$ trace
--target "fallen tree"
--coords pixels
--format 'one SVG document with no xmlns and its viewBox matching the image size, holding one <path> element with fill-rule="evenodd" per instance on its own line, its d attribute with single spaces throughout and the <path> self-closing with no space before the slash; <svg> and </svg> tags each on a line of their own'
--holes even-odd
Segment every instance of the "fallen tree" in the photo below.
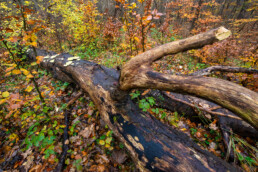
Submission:
<svg viewBox="0 0 258 172">
<path fill-rule="evenodd" d="M 140 88 L 150 88 L 170 91 L 193 95 L 207 99 L 217 103 L 217 104 L 230 110 L 257 129 L 258 117 L 258 97 L 256 93 L 230 82 L 219 79 L 197 76 L 189 76 L 167 75 L 156 72 L 151 69 L 151 63 L 161 58 L 166 55 L 173 54 L 195 48 L 200 48 L 207 44 L 211 44 L 217 41 L 222 40 L 230 36 L 230 31 L 222 27 L 188 38 L 163 45 L 145 52 L 133 58 L 124 65 L 121 72 L 87 61 L 81 60 L 68 54 L 57 54 L 40 50 L 36 51 L 38 56 L 44 56 L 44 60 L 39 64 L 46 69 L 57 79 L 76 84 L 83 90 L 88 93 L 100 112 L 102 118 L 114 133 L 124 144 L 134 160 L 138 168 L 143 171 L 238 171 L 240 170 L 217 157 L 207 151 L 203 150 L 196 144 L 185 134 L 169 126 L 165 125 L 146 112 L 142 112 L 131 100 L 129 94 L 131 89 Z M 33 51 L 29 53 L 31 57 L 35 56 Z"/>
</svg>

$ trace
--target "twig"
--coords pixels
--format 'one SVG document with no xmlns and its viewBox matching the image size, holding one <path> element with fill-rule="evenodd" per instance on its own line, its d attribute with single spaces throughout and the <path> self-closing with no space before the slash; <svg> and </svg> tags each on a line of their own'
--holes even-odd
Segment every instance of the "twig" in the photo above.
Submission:
<svg viewBox="0 0 258 172">
<path fill-rule="evenodd" d="M 222 113 L 218 112 L 214 112 L 210 110 L 200 107 L 197 108 L 208 113 L 215 115 L 227 117 L 235 119 L 242 120 L 241 118 L 231 115 L 226 115 Z M 196 107 L 195 105 L 182 100 L 176 98 L 167 93 L 164 93 L 172 99 L 179 102 L 186 104 L 189 106 L 194 107 L 192 108 L 196 108 Z"/>
<path fill-rule="evenodd" d="M 221 106 L 215 106 L 208 109 L 209 110 L 211 111 L 216 110 L 222 108 Z"/>
<path fill-rule="evenodd" d="M 63 167 L 65 162 L 65 160 L 69 146 L 67 142 L 69 138 L 68 132 L 69 128 L 69 117 L 68 117 L 70 113 L 70 109 L 69 108 L 79 97 L 83 95 L 83 93 L 81 90 L 77 95 L 68 102 L 67 105 L 65 113 L 65 123 L 66 127 L 64 128 L 63 139 L 62 153 L 60 157 L 59 162 L 54 171 L 57 172 L 62 172 Z"/>
<path fill-rule="evenodd" d="M 78 94 L 67 103 L 67 108 L 75 102 L 79 97 L 83 95 L 83 93 L 81 90 Z"/>
</svg>

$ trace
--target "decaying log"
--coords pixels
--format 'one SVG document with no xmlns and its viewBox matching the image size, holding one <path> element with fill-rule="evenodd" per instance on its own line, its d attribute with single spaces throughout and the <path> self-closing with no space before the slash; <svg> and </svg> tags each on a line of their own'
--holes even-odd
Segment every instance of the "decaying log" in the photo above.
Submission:
<svg viewBox="0 0 258 172">
<path fill-rule="evenodd" d="M 149 67 L 155 61 L 166 55 L 173 54 L 195 48 L 198 48 L 226 38 L 230 35 L 230 31 L 222 27 L 185 39 L 165 44 L 140 54 L 133 58 L 124 65 L 121 72 L 120 81 L 120 89 L 125 90 L 129 90 L 135 88 L 149 88 L 169 91 L 193 95 L 212 101 L 230 110 L 249 123 L 258 130 L 258 94 L 248 89 L 231 82 L 216 78 L 196 76 L 186 76 L 170 75 L 156 72 Z"/>
<path fill-rule="evenodd" d="M 128 150 L 137 166 L 142 171 L 205 171 L 237 171 L 239 170 L 217 157 L 207 151 L 203 150 L 196 144 L 185 134 L 170 127 L 163 124 L 147 113 L 144 113 L 132 102 L 128 93 L 123 91 L 114 93 L 118 88 L 119 72 L 113 69 L 109 69 L 103 66 L 91 62 L 80 60 L 67 54 L 55 55 L 50 53 L 49 57 L 39 50 L 38 54 L 42 56 L 46 56 L 41 64 L 41 66 L 51 72 L 55 78 L 63 81 L 75 83 L 81 87 L 84 91 L 88 93 L 100 112 L 102 118 L 114 133 L 116 137 L 120 139 Z M 123 95 L 123 101 L 117 101 L 112 98 L 116 94 Z M 71 61 L 70 65 L 65 65 Z M 73 61 L 68 60 L 73 58 Z"/>
<path fill-rule="evenodd" d="M 131 155 L 138 168 L 142 171 L 222 171 L 239 171 L 239 169 L 231 165 L 207 151 L 203 150 L 196 144 L 184 133 L 162 123 L 149 114 L 141 111 L 131 100 L 129 94 L 130 89 L 135 88 L 145 88 L 148 86 L 151 88 L 165 89 L 199 95 L 214 101 L 221 101 L 220 105 L 233 109 L 243 116 L 242 111 L 244 106 L 250 107 L 250 114 L 254 111 L 257 106 L 254 102 L 253 93 L 245 90 L 241 98 L 249 101 L 243 104 L 242 100 L 235 102 L 234 96 L 229 97 L 221 94 L 225 92 L 232 87 L 236 87 L 236 84 L 225 87 L 223 84 L 228 84 L 221 80 L 210 78 L 197 77 L 169 76 L 153 72 L 149 67 L 151 62 L 165 55 L 203 46 L 222 39 L 230 35 L 230 32 L 224 28 L 219 28 L 191 38 L 164 45 L 161 52 L 159 47 L 146 52 L 132 59 L 123 67 L 121 77 L 118 71 L 87 61 L 81 60 L 68 54 L 54 54 L 53 52 L 37 51 L 38 56 L 44 56 L 44 60 L 39 64 L 44 68 L 48 70 L 57 79 L 78 85 L 84 92 L 88 93 L 98 109 L 102 118 L 109 127 L 125 146 Z M 218 88 L 215 87 L 215 93 L 211 93 L 214 85 L 206 85 L 216 82 L 222 87 L 217 94 Z M 247 121 L 252 124 L 257 123 L 257 114 L 253 114 L 254 122 Z M 240 109 L 235 107 L 236 105 L 240 106 Z M 158 84 L 154 87 L 152 84 Z"/>
</svg>

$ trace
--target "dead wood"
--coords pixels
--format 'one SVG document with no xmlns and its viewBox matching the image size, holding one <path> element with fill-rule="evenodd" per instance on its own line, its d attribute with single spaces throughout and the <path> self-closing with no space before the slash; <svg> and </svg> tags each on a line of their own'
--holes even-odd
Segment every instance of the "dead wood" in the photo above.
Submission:
<svg viewBox="0 0 258 172">
<path fill-rule="evenodd" d="M 200 121 L 195 117 L 199 117 L 199 113 L 197 112 L 196 107 L 201 108 L 199 107 L 203 107 L 206 109 L 210 109 L 208 110 L 216 113 L 223 114 L 225 115 L 223 116 L 217 116 L 219 120 L 219 124 L 222 131 L 223 132 L 227 132 L 227 133 L 232 130 L 234 133 L 238 134 L 243 137 L 245 137 L 256 138 L 258 134 L 258 131 L 253 127 L 249 124 L 241 119 L 241 120 L 237 119 L 237 117 L 235 114 L 230 111 L 226 109 L 221 107 L 214 103 L 203 99 L 192 96 L 179 94 L 177 93 L 167 93 L 163 91 L 156 90 L 152 90 L 145 96 L 151 96 L 155 98 L 156 100 L 156 106 L 169 110 L 173 112 L 177 112 L 194 121 Z M 236 118 L 231 118 L 227 116 L 232 116 L 236 117 Z M 174 99 L 170 97 L 173 95 Z M 194 103 L 195 107 L 189 105 L 193 105 Z"/>
<path fill-rule="evenodd" d="M 138 168 L 142 171 L 239 171 L 239 169 L 234 167 L 217 157 L 207 151 L 203 150 L 196 144 L 184 133 L 162 123 L 149 114 L 141 111 L 131 100 L 129 94 L 130 89 L 135 88 L 144 88 L 148 87 L 187 93 L 198 95 L 214 101 L 223 106 L 238 112 L 242 118 L 246 119 L 253 118 L 254 122 L 246 120 L 253 125 L 257 122 L 257 115 L 253 112 L 257 107 L 253 96 L 253 92 L 249 92 L 242 87 L 235 84 L 231 85 L 224 81 L 211 78 L 183 76 L 167 76 L 153 71 L 148 67 L 151 63 L 165 55 L 187 50 L 193 48 L 198 48 L 222 39 L 230 35 L 230 32 L 224 28 L 219 28 L 181 41 L 177 41 L 154 49 L 137 56 L 128 62 L 122 69 L 121 76 L 118 71 L 87 61 L 81 60 L 68 54 L 56 54 L 52 52 L 38 51 L 37 54 L 45 57 L 40 65 L 51 73 L 57 79 L 78 85 L 84 92 L 88 93 L 94 103 L 97 107 L 104 121 L 114 133 L 116 137 L 122 141 L 132 157 Z M 250 109 L 250 113 L 254 113 L 253 117 L 243 115 L 243 106 Z M 236 95 L 235 91 L 239 91 L 239 89 L 243 90 L 243 95 L 239 94 L 239 100 L 235 99 Z M 233 92 L 233 96 L 224 95 Z M 231 92 L 226 89 L 234 89 Z M 232 88 L 237 86 L 237 89 Z M 246 99 L 247 102 L 243 103 Z"/>
<path fill-rule="evenodd" d="M 258 73 L 258 70 L 257 69 L 247 68 L 240 67 L 224 66 L 213 66 L 200 70 L 198 70 L 198 71 L 191 74 L 189 75 L 194 76 L 203 76 L 212 74 L 212 73 L 217 71 L 222 72 L 239 73 L 244 73 L 253 74 Z"/>
<path fill-rule="evenodd" d="M 121 90 L 128 90 L 136 88 L 149 88 L 194 95 L 214 102 L 230 110 L 249 123 L 258 130 L 258 94 L 248 89 L 231 82 L 216 78 L 196 76 L 185 76 L 171 75 L 155 72 L 150 66 L 154 61 L 159 59 L 166 55 L 173 54 L 195 48 L 200 48 L 207 44 L 211 44 L 217 41 L 222 40 L 230 36 L 230 31 L 222 27 L 185 39 L 165 44 L 138 55 L 129 61 L 123 66 L 119 82 Z"/>
</svg>

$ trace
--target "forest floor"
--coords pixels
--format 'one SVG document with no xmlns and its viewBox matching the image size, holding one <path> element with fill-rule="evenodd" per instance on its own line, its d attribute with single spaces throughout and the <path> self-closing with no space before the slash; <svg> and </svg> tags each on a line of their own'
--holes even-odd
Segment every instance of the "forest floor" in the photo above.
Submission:
<svg viewBox="0 0 258 172">
<path fill-rule="evenodd" d="M 75 86 L 70 84 L 55 80 L 44 70 L 38 68 L 35 62 L 19 70 L 15 69 L 15 65 L 6 64 L 2 63 L 0 82 L 0 114 L 0 171 L 53 171 L 59 165 L 63 144 L 68 145 L 68 149 L 65 161 L 64 171 L 137 171 L 134 163 L 130 157 L 124 146 L 103 121 L 94 104 L 86 94 L 81 95 L 69 106 L 66 105 L 79 94 L 80 90 Z M 171 125 L 186 133 L 203 148 L 224 159 L 227 155 L 220 129 L 217 124 L 217 119 L 206 114 L 203 114 L 200 110 L 199 122 L 195 122 L 188 119 L 181 114 L 156 107 L 154 98 L 145 96 L 150 90 L 132 90 L 131 97 L 143 111 L 147 111 L 166 124 Z M 210 66 L 210 64 L 202 62 L 200 58 L 193 56 L 193 51 L 172 56 L 168 56 L 152 65 L 154 69 L 163 73 L 186 74 Z M 232 133 L 233 145 L 233 154 L 235 157 L 234 163 L 239 165 L 247 171 L 255 170 L 257 163 L 257 141 L 252 138 L 244 138 Z M 110 67 L 116 68 L 132 57 L 125 54 L 116 54 L 109 52 L 102 52 L 96 55 L 94 59 L 74 51 L 70 52 L 85 59 Z M 218 77 L 238 83 L 255 91 L 258 91 L 257 74 L 236 74 L 228 73 L 224 74 L 217 72 L 212 77 Z M 64 131 L 66 127 L 65 115 L 67 115 L 69 120 L 68 125 L 68 131 L 69 139 L 63 140 Z M 45 103 L 40 100 L 38 92 L 32 80 L 34 75 L 35 78 Z M 0 55 L 4 58 L 10 55 L 6 50 L 1 49 Z M 239 66 L 239 61 L 230 61 L 229 65 Z M 247 63 L 242 62 L 240 66 Z"/>
</svg>

